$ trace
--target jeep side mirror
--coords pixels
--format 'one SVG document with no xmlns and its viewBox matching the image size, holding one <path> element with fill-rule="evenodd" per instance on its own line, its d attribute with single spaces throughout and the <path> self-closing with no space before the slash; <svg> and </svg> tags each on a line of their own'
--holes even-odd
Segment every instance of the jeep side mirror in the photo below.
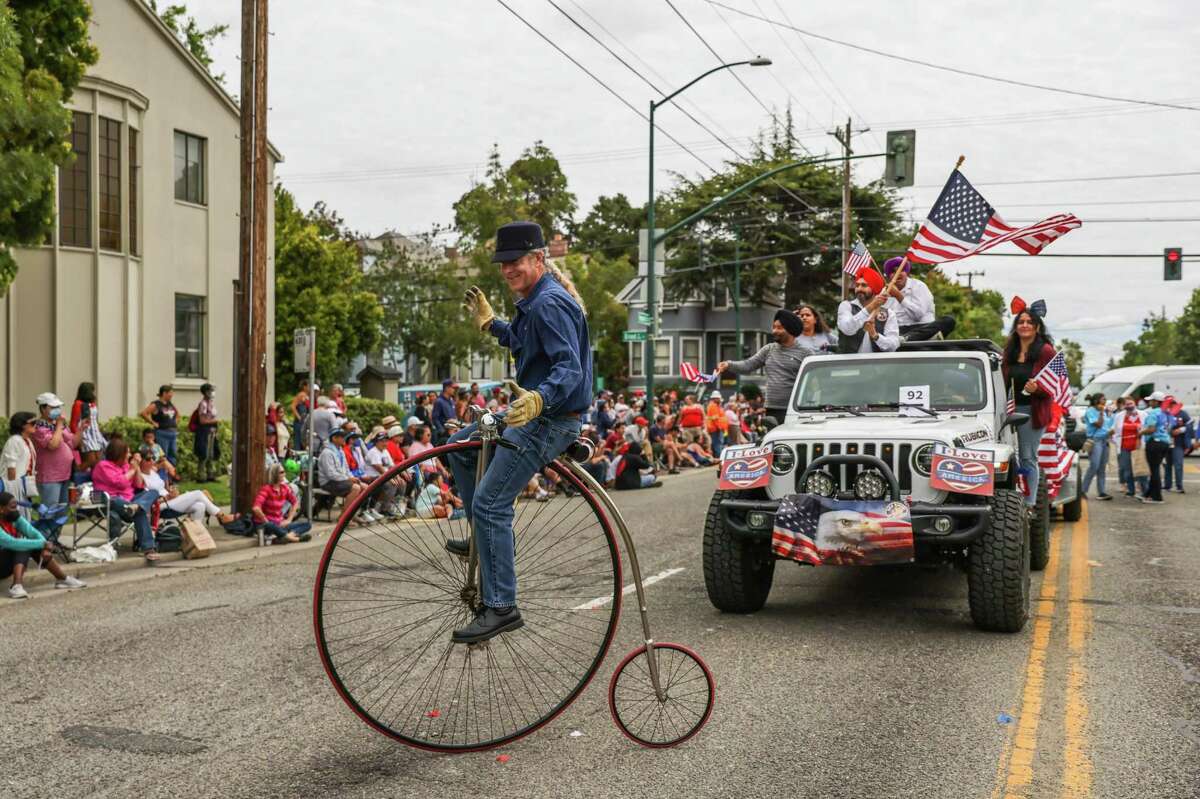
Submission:
<svg viewBox="0 0 1200 799">
<path fill-rule="evenodd" d="M 779 421 L 773 416 L 764 416 L 761 423 L 763 427 L 767 432 L 779 426 Z"/>
<path fill-rule="evenodd" d="M 1014 431 L 1023 424 L 1030 421 L 1030 414 L 1015 412 L 1008 415 L 1004 422 L 1003 427 L 1012 427 Z"/>
<path fill-rule="evenodd" d="M 1068 448 L 1076 452 L 1082 450 L 1086 441 L 1086 432 L 1081 430 L 1068 433 L 1064 437 Z"/>
</svg>

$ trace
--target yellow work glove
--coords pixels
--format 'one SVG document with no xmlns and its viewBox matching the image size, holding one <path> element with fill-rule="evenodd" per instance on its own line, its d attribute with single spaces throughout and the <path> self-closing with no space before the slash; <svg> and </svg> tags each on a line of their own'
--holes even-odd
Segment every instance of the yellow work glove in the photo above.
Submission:
<svg viewBox="0 0 1200 799">
<path fill-rule="evenodd" d="M 509 427 L 517 428 L 524 425 L 541 414 L 543 406 L 543 399 L 539 391 L 527 391 L 511 380 L 506 380 L 505 384 L 508 391 L 513 398 L 510 402 L 505 420 Z"/>
<path fill-rule="evenodd" d="M 463 308 L 474 316 L 475 323 L 478 329 L 486 331 L 495 317 L 492 307 L 481 289 L 473 285 L 466 292 L 464 297 Z"/>
</svg>

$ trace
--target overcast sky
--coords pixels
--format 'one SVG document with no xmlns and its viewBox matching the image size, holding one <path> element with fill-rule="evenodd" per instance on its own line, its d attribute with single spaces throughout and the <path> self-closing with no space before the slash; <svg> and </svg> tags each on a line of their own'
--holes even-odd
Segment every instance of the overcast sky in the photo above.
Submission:
<svg viewBox="0 0 1200 799">
<path fill-rule="evenodd" d="M 415 232 L 452 221 L 451 205 L 479 175 L 493 141 L 507 162 L 539 138 L 559 156 L 583 215 L 599 195 L 623 192 L 638 203 L 645 200 L 647 124 L 493 0 L 341 0 L 276 0 L 271 8 L 269 136 L 286 157 L 278 176 L 306 207 L 323 199 L 358 230 Z M 1072 210 L 1086 225 L 1047 249 L 1047 253 L 1160 253 L 1166 245 L 1200 253 L 1200 176 L 996 185 L 1000 182 L 1200 171 L 1200 112 L 1155 108 L 1005 85 L 895 61 L 801 35 L 717 8 L 703 0 L 674 0 L 676 6 L 725 61 L 761 54 L 774 59 L 771 68 L 740 68 L 739 74 L 757 98 L 776 111 L 791 103 L 806 147 L 823 154 L 835 142 L 823 132 L 849 115 L 872 130 L 855 140 L 860 153 L 880 149 L 886 129 L 917 128 L 916 187 L 903 191 L 912 215 L 921 221 L 960 153 L 967 157 L 962 171 L 1009 222 Z M 1080 0 L 995 4 L 968 0 L 797 2 L 793 0 L 721 0 L 732 7 L 864 46 L 1000 77 L 1094 93 L 1199 106 L 1200 13 L 1194 0 Z M 1151 311 L 1176 315 L 1200 280 L 1200 260 L 1185 264 L 1183 283 L 1163 283 L 1161 258 L 1115 259 L 1035 258 L 1023 255 L 974 258 L 943 267 L 948 274 L 983 269 L 975 285 L 1047 300 L 1051 332 L 1083 342 L 1089 372 L 1102 367 Z M 554 0 L 657 85 L 674 88 L 718 63 L 663 0 Z M 505 1 L 640 110 L 653 91 L 558 13 L 548 0 Z M 740 150 L 769 119 L 759 102 L 727 73 L 718 73 L 686 92 L 686 107 Z M 231 23 L 231 32 L 216 48 L 217 67 L 237 94 L 240 0 L 191 0 L 190 9 L 204 24 Z M 659 112 L 661 126 L 713 165 L 733 155 L 673 108 Z M 672 171 L 706 175 L 705 167 L 660 136 L 656 159 L 660 187 Z M 862 183 L 881 175 L 881 159 L 857 164 L 854 178 Z"/>
</svg>

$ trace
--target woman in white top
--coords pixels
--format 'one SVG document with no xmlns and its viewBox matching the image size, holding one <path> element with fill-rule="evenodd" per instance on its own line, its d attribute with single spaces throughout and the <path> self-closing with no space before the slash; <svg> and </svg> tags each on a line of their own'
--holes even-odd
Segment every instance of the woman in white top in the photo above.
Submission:
<svg viewBox="0 0 1200 799">
<path fill-rule="evenodd" d="M 28 412 L 18 412 L 12 416 L 9 422 L 10 436 L 0 454 L 0 476 L 3 482 L 3 490 L 13 495 L 20 503 L 28 501 L 36 494 L 35 474 L 36 466 L 36 452 L 31 438 L 37 416 Z M 30 509 L 19 505 L 20 512 L 25 518 L 30 518 Z"/>
<path fill-rule="evenodd" d="M 143 459 L 140 464 L 143 482 L 147 490 L 157 493 L 159 497 L 165 500 L 165 506 L 173 511 L 203 523 L 206 515 L 215 515 L 220 524 L 227 524 L 237 519 L 236 515 L 221 512 L 220 508 L 213 502 L 210 494 L 203 490 L 194 490 L 180 494 L 175 488 L 166 486 L 153 461 Z"/>
</svg>

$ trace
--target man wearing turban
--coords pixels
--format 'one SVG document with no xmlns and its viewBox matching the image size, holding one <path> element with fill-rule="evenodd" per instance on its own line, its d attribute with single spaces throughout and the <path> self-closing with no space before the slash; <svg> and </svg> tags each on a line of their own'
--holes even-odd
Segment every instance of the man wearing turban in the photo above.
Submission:
<svg viewBox="0 0 1200 799">
<path fill-rule="evenodd" d="M 871 353 L 895 351 L 901 342 L 896 315 L 887 295 L 883 293 L 884 289 L 884 279 L 874 268 L 864 267 L 859 271 L 855 281 L 855 297 L 841 302 L 838 307 L 837 324 L 839 334 L 838 353 Z"/>
<path fill-rule="evenodd" d="M 888 296 L 895 300 L 893 304 L 900 334 L 905 341 L 920 341 L 932 339 L 940 332 L 946 338 L 955 328 L 955 318 L 949 315 L 935 319 L 935 303 L 932 293 L 924 282 L 911 276 L 911 264 L 901 257 L 893 257 L 884 263 L 884 277 L 890 281 L 887 291 Z"/>
<path fill-rule="evenodd" d="M 747 359 L 739 361 L 723 361 L 717 365 L 717 373 L 728 372 L 741 375 L 763 369 L 767 377 L 765 408 L 767 416 L 773 416 L 777 422 L 782 422 L 786 413 L 787 403 L 802 361 L 817 351 L 796 341 L 803 331 L 803 324 L 795 314 L 785 309 L 780 309 L 776 314 L 772 323 L 772 336 L 774 341 L 760 349 L 756 354 Z M 827 338 L 831 346 L 832 339 L 828 334 L 817 332 Z"/>
</svg>

